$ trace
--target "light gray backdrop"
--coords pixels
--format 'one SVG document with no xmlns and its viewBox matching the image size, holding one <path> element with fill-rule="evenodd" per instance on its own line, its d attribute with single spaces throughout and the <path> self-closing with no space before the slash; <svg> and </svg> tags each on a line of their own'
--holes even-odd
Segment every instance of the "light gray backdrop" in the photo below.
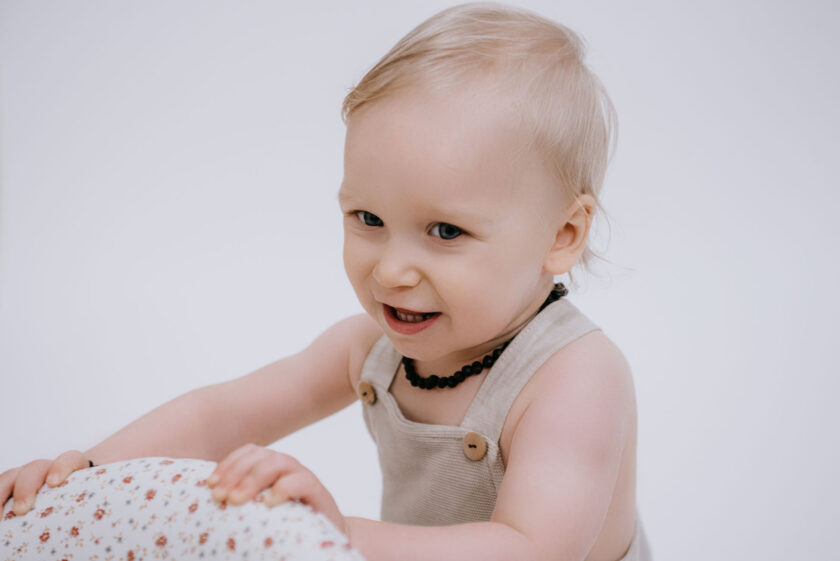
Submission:
<svg viewBox="0 0 840 561">
<path fill-rule="evenodd" d="M 20 1 L 0 2 L 0 470 L 73 448 L 84 450 L 150 409 L 190 389 L 242 375 L 302 348 L 334 321 L 361 310 L 341 268 L 341 215 L 334 198 L 341 179 L 343 132 L 338 110 L 345 93 L 401 35 L 449 3 L 441 2 L 162 2 Z M 593 234 L 610 262 L 570 296 L 623 350 L 634 369 L 639 405 L 638 503 L 658 560 L 826 558 L 836 554 L 836 529 L 840 514 L 837 393 L 838 237 L 836 164 L 838 155 L 838 8 L 834 2 L 629 2 L 579 1 L 520 3 L 576 29 L 589 43 L 589 61 L 609 89 L 620 118 L 619 145 L 603 196 L 611 218 Z M 378 517 L 380 484 L 376 454 L 356 405 L 276 444 L 319 474 L 345 514 Z"/>
</svg>

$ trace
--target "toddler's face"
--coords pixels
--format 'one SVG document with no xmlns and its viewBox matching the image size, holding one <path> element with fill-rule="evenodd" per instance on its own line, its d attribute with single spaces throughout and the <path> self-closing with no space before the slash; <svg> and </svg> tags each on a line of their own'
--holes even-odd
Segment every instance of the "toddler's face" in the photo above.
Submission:
<svg viewBox="0 0 840 561">
<path fill-rule="evenodd" d="M 376 319 L 401 354 L 420 360 L 466 361 L 481 356 L 516 332 L 536 311 L 553 284 L 553 274 L 543 269 L 544 259 L 555 238 L 563 199 L 536 156 L 526 151 L 511 108 L 497 98 L 486 94 L 470 96 L 448 92 L 405 92 L 361 108 L 349 118 L 345 150 L 345 177 L 338 196 L 344 216 L 344 260 L 347 274 L 363 307 Z"/>
</svg>

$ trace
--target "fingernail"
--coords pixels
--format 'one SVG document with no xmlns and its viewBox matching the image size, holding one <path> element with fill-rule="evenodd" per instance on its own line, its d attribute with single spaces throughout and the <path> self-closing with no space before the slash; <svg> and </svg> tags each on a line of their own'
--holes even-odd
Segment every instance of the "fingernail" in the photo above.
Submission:
<svg viewBox="0 0 840 561">
<path fill-rule="evenodd" d="M 213 498 L 220 501 L 224 500 L 226 496 L 226 491 L 224 488 L 220 487 L 219 488 L 215 488 L 212 493 Z"/>
<path fill-rule="evenodd" d="M 58 476 L 54 474 L 51 474 L 47 479 L 47 483 L 51 485 L 54 485 L 58 483 Z"/>
<path fill-rule="evenodd" d="M 285 497 L 273 494 L 270 494 L 265 498 L 264 503 L 270 507 L 276 506 L 287 500 Z"/>
<path fill-rule="evenodd" d="M 207 481 L 208 485 L 215 485 L 219 480 L 220 479 L 218 475 L 214 474 L 213 474 L 207 478 Z"/>
<path fill-rule="evenodd" d="M 245 497 L 245 493 L 239 490 L 235 490 L 230 494 L 229 499 L 234 502 L 241 502 Z"/>
</svg>

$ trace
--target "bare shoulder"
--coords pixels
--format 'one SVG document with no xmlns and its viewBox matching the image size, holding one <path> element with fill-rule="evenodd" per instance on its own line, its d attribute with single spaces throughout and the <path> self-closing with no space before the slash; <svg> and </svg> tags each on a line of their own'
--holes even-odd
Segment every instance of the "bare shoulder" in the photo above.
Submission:
<svg viewBox="0 0 840 561">
<path fill-rule="evenodd" d="M 631 367 L 621 350 L 602 330 L 598 329 L 588 333 L 554 353 L 538 370 L 523 391 L 520 407 L 523 414 L 529 409 L 540 410 L 543 414 L 564 417 L 568 414 L 580 414 L 585 413 L 599 417 L 621 431 L 622 440 L 630 436 L 636 413 L 635 391 Z"/>
<path fill-rule="evenodd" d="M 362 367 L 371 348 L 383 335 L 383 331 L 373 318 L 364 313 L 349 317 L 336 324 L 331 328 L 330 338 L 338 342 L 347 348 L 348 371 L 347 371 L 350 384 L 354 389 L 357 385 L 361 374 Z"/>
<path fill-rule="evenodd" d="M 563 387 L 572 384 L 584 384 L 601 386 L 605 385 L 617 391 L 633 390 L 632 371 L 626 358 L 617 345 L 599 328 L 586 334 L 557 351 L 544 363 L 538 371 L 541 383 Z"/>
</svg>

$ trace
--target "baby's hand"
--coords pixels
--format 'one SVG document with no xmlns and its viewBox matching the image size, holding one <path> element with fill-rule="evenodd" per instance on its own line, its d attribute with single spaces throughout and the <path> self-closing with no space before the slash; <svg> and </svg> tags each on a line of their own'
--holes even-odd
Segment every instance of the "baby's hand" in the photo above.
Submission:
<svg viewBox="0 0 840 561">
<path fill-rule="evenodd" d="M 264 502 L 270 508 L 291 499 L 311 506 L 314 510 L 323 514 L 342 532 L 346 534 L 346 527 L 344 518 L 331 495 L 312 472 L 303 466 L 294 457 L 252 444 L 247 444 L 229 454 L 216 468 L 207 479 L 208 486 L 213 488 L 212 497 L 218 501 L 228 500 L 231 504 L 240 505 L 252 500 L 261 490 L 272 487 Z"/>
<path fill-rule="evenodd" d="M 10 469 L 0 474 L 0 518 L 3 514 L 4 505 L 9 498 L 13 497 L 14 501 L 12 509 L 16 515 L 21 516 L 27 513 L 34 504 L 36 495 L 46 482 L 51 488 L 62 484 L 73 471 L 89 468 L 88 461 L 80 451 L 72 450 L 59 455 L 55 460 L 40 459 L 32 461 L 25 465 Z"/>
</svg>

